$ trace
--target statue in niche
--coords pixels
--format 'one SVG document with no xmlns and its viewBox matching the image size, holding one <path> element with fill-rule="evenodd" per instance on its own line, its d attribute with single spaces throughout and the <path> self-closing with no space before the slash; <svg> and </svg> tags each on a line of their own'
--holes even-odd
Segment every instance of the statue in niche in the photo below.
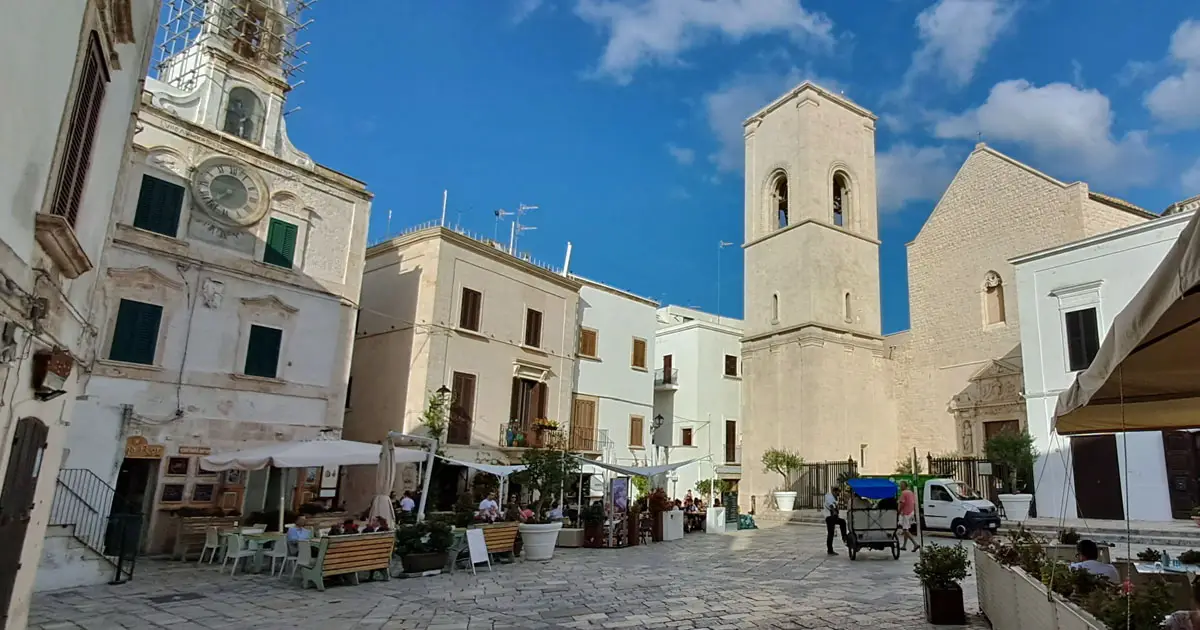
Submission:
<svg viewBox="0 0 1200 630">
<path fill-rule="evenodd" d="M 993 289 L 1000 286 L 1002 284 L 1002 280 L 998 273 L 990 270 L 986 275 L 984 281 L 984 289 Z"/>
<path fill-rule="evenodd" d="M 224 283 L 210 278 L 205 278 L 201 287 L 201 296 L 204 304 L 207 308 L 214 309 L 220 308 L 223 297 Z"/>
<path fill-rule="evenodd" d="M 963 419 L 961 426 L 961 441 L 963 453 L 968 454 L 974 454 L 973 425 L 971 420 L 967 419 Z"/>
</svg>

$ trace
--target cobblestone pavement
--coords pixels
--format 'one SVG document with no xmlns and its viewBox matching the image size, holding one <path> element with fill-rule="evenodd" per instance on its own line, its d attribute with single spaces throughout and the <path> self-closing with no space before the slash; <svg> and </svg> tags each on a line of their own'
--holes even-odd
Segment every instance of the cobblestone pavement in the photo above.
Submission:
<svg viewBox="0 0 1200 630">
<path fill-rule="evenodd" d="M 218 574 L 217 569 L 167 561 L 145 561 L 138 566 L 134 581 L 118 586 L 97 586 L 37 595 L 30 618 L 31 630 L 170 629 L 291 629 L 338 630 L 344 628 L 400 629 L 599 628 L 777 628 L 818 628 L 853 629 L 924 628 L 921 590 L 911 569 L 916 554 L 904 553 L 897 562 L 889 552 L 865 551 L 852 563 L 844 552 L 834 558 L 823 554 L 823 527 L 783 526 L 724 535 L 687 535 L 684 540 L 618 550 L 558 549 L 552 562 L 503 564 L 473 576 L 469 571 L 426 578 L 368 582 L 355 586 L 332 586 L 322 593 L 298 588 L 267 576 Z M 973 578 L 963 584 L 968 616 L 978 614 Z M 973 616 L 971 628 L 988 628 L 986 621 Z"/>
</svg>

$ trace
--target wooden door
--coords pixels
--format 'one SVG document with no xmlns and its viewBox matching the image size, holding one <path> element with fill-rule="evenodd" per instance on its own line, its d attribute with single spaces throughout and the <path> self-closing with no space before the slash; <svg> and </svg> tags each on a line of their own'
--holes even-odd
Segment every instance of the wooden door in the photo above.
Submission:
<svg viewBox="0 0 1200 630">
<path fill-rule="evenodd" d="M 19 420 L 12 445 L 2 492 L 0 490 L 0 627 L 7 627 L 7 618 L 17 574 L 21 566 L 20 560 L 32 509 L 48 431 L 46 425 L 36 418 L 26 417 Z"/>
<path fill-rule="evenodd" d="M 1195 443 L 1193 434 L 1185 431 L 1166 431 L 1162 433 L 1170 503 L 1173 517 L 1177 519 L 1189 519 L 1192 507 L 1200 503 L 1200 492 L 1198 492 Z"/>
<path fill-rule="evenodd" d="M 736 463 L 737 422 L 732 420 L 727 420 L 725 424 L 725 463 Z"/>
<path fill-rule="evenodd" d="M 1071 447 L 1078 518 L 1121 520 L 1125 519 L 1115 435 L 1100 435 L 1096 436 L 1079 436 L 1071 438 Z"/>
<path fill-rule="evenodd" d="M 672 384 L 673 382 L 672 376 L 673 362 L 673 356 L 669 354 L 663 356 L 663 384 Z"/>
<path fill-rule="evenodd" d="M 597 401 L 588 399 L 577 399 L 574 403 L 574 410 L 570 434 L 571 438 L 571 450 L 578 451 L 598 451 L 596 443 L 596 415 Z"/>
<path fill-rule="evenodd" d="M 475 375 L 457 372 L 453 374 L 450 413 L 447 435 L 447 442 L 451 444 L 469 445 L 471 442 L 476 383 Z"/>
</svg>

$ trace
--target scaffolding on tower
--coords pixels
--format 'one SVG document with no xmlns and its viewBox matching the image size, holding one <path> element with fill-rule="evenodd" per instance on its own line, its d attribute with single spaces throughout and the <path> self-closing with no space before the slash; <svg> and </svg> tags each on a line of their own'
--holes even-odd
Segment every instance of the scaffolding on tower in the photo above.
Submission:
<svg viewBox="0 0 1200 630">
<path fill-rule="evenodd" d="M 163 0 L 154 56 L 150 69 L 151 76 L 163 82 L 188 91 L 195 88 L 203 77 L 201 73 L 214 65 L 205 61 L 205 44 L 231 53 L 237 57 L 275 71 L 293 89 L 304 82 L 295 79 L 307 62 L 303 60 L 310 42 L 300 42 L 299 36 L 314 20 L 304 18 L 304 13 L 318 0 Z"/>
</svg>

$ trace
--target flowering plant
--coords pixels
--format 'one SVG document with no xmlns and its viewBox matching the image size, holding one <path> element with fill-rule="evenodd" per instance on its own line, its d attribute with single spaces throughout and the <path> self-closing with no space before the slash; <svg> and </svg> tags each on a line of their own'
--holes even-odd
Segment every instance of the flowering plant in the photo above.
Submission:
<svg viewBox="0 0 1200 630">
<path fill-rule="evenodd" d="M 553 420 L 545 418 L 539 418 L 534 421 L 533 425 L 535 429 L 542 430 L 558 430 L 559 426 L 557 422 Z"/>
</svg>

